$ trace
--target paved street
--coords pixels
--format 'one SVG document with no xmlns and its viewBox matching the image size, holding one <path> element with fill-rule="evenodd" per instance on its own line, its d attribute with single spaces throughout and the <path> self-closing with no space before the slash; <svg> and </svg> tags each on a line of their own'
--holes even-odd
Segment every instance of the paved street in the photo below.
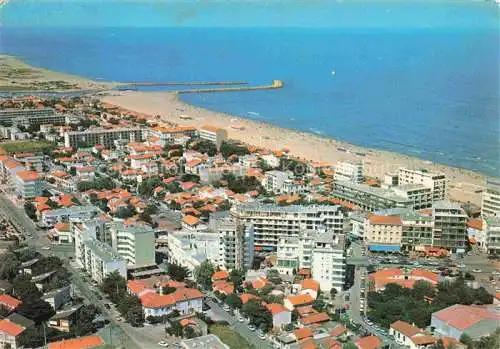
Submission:
<svg viewBox="0 0 500 349">
<path fill-rule="evenodd" d="M 228 322 L 233 330 L 245 338 L 249 343 L 253 344 L 256 348 L 271 349 L 273 348 L 272 344 L 268 341 L 260 339 L 255 331 L 250 331 L 247 326 L 248 324 L 245 322 L 238 322 L 237 317 L 231 315 L 227 312 L 223 310 L 221 306 L 210 300 L 207 300 L 206 302 L 210 307 L 209 313 L 209 317 L 212 313 L 214 316 L 213 320 L 220 319 Z"/>
</svg>

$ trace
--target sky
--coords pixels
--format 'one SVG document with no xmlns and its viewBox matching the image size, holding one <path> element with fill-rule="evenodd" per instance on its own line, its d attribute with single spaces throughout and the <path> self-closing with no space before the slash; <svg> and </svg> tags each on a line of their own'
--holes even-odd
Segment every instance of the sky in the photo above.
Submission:
<svg viewBox="0 0 500 349">
<path fill-rule="evenodd" d="M 375 28 L 408 27 L 414 28 L 441 27 L 461 28 L 498 26 L 499 7 L 491 1 L 483 0 L 404 0 L 262 0 L 57 0 L 10 0 L 7 4 L 0 9 L 0 24 L 6 27 L 61 27 L 122 27 L 304 27 Z"/>
</svg>

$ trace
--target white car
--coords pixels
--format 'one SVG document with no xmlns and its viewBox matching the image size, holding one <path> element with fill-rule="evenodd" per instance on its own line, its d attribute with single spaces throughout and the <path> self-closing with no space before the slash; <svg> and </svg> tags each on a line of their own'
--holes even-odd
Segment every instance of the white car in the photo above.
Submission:
<svg viewBox="0 0 500 349">
<path fill-rule="evenodd" d="M 261 331 L 258 332 L 258 337 L 263 340 L 267 339 L 266 338 L 266 335 Z"/>
<path fill-rule="evenodd" d="M 223 305 L 223 310 L 227 312 L 228 311 L 230 310 L 230 307 L 226 304 Z"/>
<path fill-rule="evenodd" d="M 161 342 L 157 342 L 159 343 L 157 344 L 163 347 L 168 347 L 169 344 L 168 343 L 164 341 L 159 341 Z"/>
<path fill-rule="evenodd" d="M 241 316 L 239 316 L 238 319 L 239 322 L 244 322 L 245 320 L 245 318 Z"/>
<path fill-rule="evenodd" d="M 44 246 L 40 249 L 45 250 L 49 250 L 52 248 L 49 246 Z"/>
<path fill-rule="evenodd" d="M 255 331 L 256 329 L 256 327 L 254 325 L 250 324 L 249 323 L 248 328 L 250 331 Z"/>
<path fill-rule="evenodd" d="M 480 269 L 473 269 L 472 271 L 475 273 L 480 273 L 483 271 Z"/>
</svg>

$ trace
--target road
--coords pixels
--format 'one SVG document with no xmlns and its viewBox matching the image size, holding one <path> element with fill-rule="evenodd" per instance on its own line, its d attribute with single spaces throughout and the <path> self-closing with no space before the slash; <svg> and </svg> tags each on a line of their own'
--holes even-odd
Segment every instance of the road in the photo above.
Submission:
<svg viewBox="0 0 500 349">
<path fill-rule="evenodd" d="M 46 236 L 46 232 L 38 229 L 28 216 L 25 214 L 24 209 L 15 207 L 3 193 L 0 196 L 0 214 L 9 219 L 16 229 L 22 233 L 26 239 L 26 243 L 41 253 L 45 255 L 52 253 L 65 259 L 66 268 L 71 271 L 72 279 L 71 279 L 74 290 L 88 300 L 90 304 L 95 304 L 100 310 L 110 321 L 121 342 L 125 349 L 153 349 L 162 348 L 155 342 L 151 342 L 151 338 L 147 338 L 136 332 L 130 325 L 116 321 L 114 315 L 104 307 L 105 301 L 98 299 L 95 293 L 83 279 L 80 271 L 71 266 L 67 258 L 73 254 L 73 250 L 72 246 L 61 246 L 63 245 L 52 246 L 50 250 L 45 250 L 41 247 L 49 246 L 49 242 Z"/>
<path fill-rule="evenodd" d="M 271 349 L 273 348 L 272 344 L 268 341 L 260 339 L 255 332 L 248 329 L 248 324 L 245 322 L 239 322 L 236 317 L 231 315 L 227 312 L 222 309 L 218 304 L 206 298 L 206 303 L 211 307 L 210 312 L 215 313 L 215 317 L 222 320 L 227 321 L 233 330 L 242 336 L 250 343 L 260 349 Z"/>
</svg>

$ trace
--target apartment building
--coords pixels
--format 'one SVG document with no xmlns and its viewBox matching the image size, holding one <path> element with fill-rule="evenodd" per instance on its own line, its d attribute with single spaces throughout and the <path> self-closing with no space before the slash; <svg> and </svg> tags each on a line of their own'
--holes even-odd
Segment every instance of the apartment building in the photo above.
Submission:
<svg viewBox="0 0 500 349">
<path fill-rule="evenodd" d="M 74 242 L 75 250 L 75 259 L 77 260 L 84 257 L 80 256 L 84 250 L 84 246 L 83 245 L 86 240 L 96 240 L 111 245 L 112 241 L 110 229 L 110 221 L 99 219 L 94 219 L 90 220 L 87 220 L 83 222 L 70 224 L 71 230 L 72 238 Z"/>
<path fill-rule="evenodd" d="M 339 161 L 335 167 L 334 178 L 335 181 L 345 181 L 355 183 L 363 183 L 363 163 L 360 161 Z"/>
<path fill-rule="evenodd" d="M 298 237 L 301 230 L 315 230 L 321 228 L 333 231 L 336 235 L 344 232 L 344 211 L 338 206 L 317 205 L 305 206 L 296 205 L 286 206 L 280 206 L 273 204 L 254 203 L 235 204 L 231 209 L 231 215 L 242 223 L 249 224 L 253 224 L 254 230 L 255 251 L 271 252 L 276 251 L 279 238 L 283 236 Z"/>
<path fill-rule="evenodd" d="M 118 273 L 126 279 L 127 277 L 127 262 L 117 251 L 107 244 L 94 239 L 86 239 L 79 247 L 78 245 L 79 252 L 76 259 L 79 264 L 91 277 L 91 278 L 99 283 L 101 283 L 106 276 L 114 271 L 118 271 Z"/>
<path fill-rule="evenodd" d="M 228 139 L 227 131 L 224 129 L 211 125 L 203 125 L 199 130 L 199 135 L 201 139 L 207 140 L 212 142 L 216 144 L 217 149 L 219 150 L 222 143 L 223 142 Z"/>
<path fill-rule="evenodd" d="M 433 231 L 434 223 L 432 217 L 420 213 L 416 211 L 409 210 L 401 214 L 402 229 L 401 244 L 401 249 L 405 251 L 414 251 L 416 246 L 432 246 L 433 242 Z"/>
<path fill-rule="evenodd" d="M 397 187 L 393 187 L 392 190 L 395 194 L 404 198 L 410 201 L 412 205 L 413 209 L 419 209 L 428 208 L 432 207 L 433 200 L 433 196 L 432 189 L 424 185 L 418 184 L 405 184 Z"/>
<path fill-rule="evenodd" d="M 491 255 L 500 255 L 500 217 L 486 217 L 483 222 L 483 227 L 485 235 L 485 239 L 486 241 L 485 245 L 487 253 Z"/>
<path fill-rule="evenodd" d="M 153 229 L 147 225 L 127 225 L 119 222 L 112 225 L 110 230 L 112 239 L 112 246 L 117 250 L 118 254 L 124 258 L 130 265 L 139 266 L 148 266 L 155 265 L 155 234 Z"/>
<path fill-rule="evenodd" d="M 181 231 L 183 232 L 177 232 L 169 233 L 167 237 L 168 253 L 169 262 L 179 264 L 186 267 L 192 272 L 205 260 L 211 261 L 213 265 L 218 265 L 220 258 L 220 239 L 217 234 L 204 232 L 196 232 L 196 233 Z"/>
<path fill-rule="evenodd" d="M 364 227 L 364 240 L 370 250 L 378 252 L 390 252 L 399 251 L 401 247 L 403 225 L 401 218 L 397 216 L 369 215 L 365 218 Z"/>
<path fill-rule="evenodd" d="M 139 142 L 143 141 L 143 131 L 139 128 L 117 128 L 111 129 L 95 128 L 82 131 L 75 131 L 65 132 L 64 137 L 65 143 L 65 147 L 72 147 L 76 148 L 83 147 L 91 147 L 95 145 L 100 144 L 107 148 L 109 148 L 113 146 L 115 140 L 119 140 L 127 143 L 132 142 Z"/>
<path fill-rule="evenodd" d="M 41 120 L 45 118 L 49 119 L 55 116 L 54 109 L 50 108 L 39 108 L 35 109 L 8 109 L 0 110 L 0 124 L 10 126 L 14 124 L 14 120 L 19 119 L 28 118 L 37 118 Z"/>
<path fill-rule="evenodd" d="M 464 252 L 467 236 L 467 226 L 468 216 L 458 203 L 454 203 L 447 201 L 439 201 L 434 203 L 432 210 L 433 226 L 433 246 L 437 246 L 453 250 L 455 252 Z"/>
<path fill-rule="evenodd" d="M 16 195 L 21 198 L 26 199 L 33 198 L 42 194 L 43 188 L 41 178 L 37 172 L 29 170 L 23 170 L 16 172 L 14 177 L 15 189 Z"/>
<path fill-rule="evenodd" d="M 66 125 L 66 119 L 65 115 L 61 114 L 54 114 L 52 115 L 37 115 L 20 117 L 13 119 L 13 124 L 17 126 L 22 126 L 26 128 L 32 128 L 39 131 L 41 125 Z"/>
<path fill-rule="evenodd" d="M 159 138 L 160 145 L 164 146 L 170 144 L 179 143 L 176 141 L 185 137 L 189 137 L 190 138 L 196 135 L 196 131 L 197 131 L 195 127 L 187 126 L 170 127 L 166 127 L 158 126 L 160 127 L 155 127 L 149 130 L 149 135 Z"/>
<path fill-rule="evenodd" d="M 428 172 L 427 170 L 423 169 L 414 170 L 406 168 L 400 168 L 398 172 L 398 185 L 415 184 L 420 184 L 426 186 L 432 190 L 432 201 L 436 201 L 445 200 L 447 195 L 447 184 L 446 177 L 444 173 L 438 173 Z"/>
<path fill-rule="evenodd" d="M 96 217 L 99 211 L 97 208 L 92 205 L 86 205 L 84 206 L 74 206 L 70 207 L 44 211 L 42 213 L 41 222 L 47 227 L 54 227 L 56 223 L 67 222 L 80 222 L 84 221 L 89 220 Z"/>
<path fill-rule="evenodd" d="M 254 254 L 254 232 L 252 224 L 247 226 L 237 221 L 226 213 L 224 214 L 214 214 L 210 215 L 209 225 L 208 229 L 218 235 L 219 241 L 219 259 L 218 263 L 219 267 L 226 270 L 239 269 L 249 269 L 252 267 Z"/>
<path fill-rule="evenodd" d="M 247 173 L 247 168 L 237 165 L 233 166 L 213 167 L 208 168 L 208 167 L 199 169 L 199 173 L 200 181 L 205 184 L 212 184 L 222 179 L 224 175 L 228 175 L 230 174 L 236 177 L 244 177 Z"/>
<path fill-rule="evenodd" d="M 266 171 L 262 183 L 266 191 L 278 194 L 283 192 L 285 182 L 293 177 L 292 171 L 281 171 L 275 170 L 271 171 Z"/>
<path fill-rule="evenodd" d="M 332 195 L 360 207 L 364 210 L 373 212 L 378 210 L 397 207 L 400 208 L 413 207 L 413 202 L 407 197 L 396 194 L 392 189 L 387 189 L 376 187 L 372 187 L 366 184 L 361 184 L 345 181 L 335 181 Z"/>
<path fill-rule="evenodd" d="M 345 283 L 346 269 L 345 238 L 345 234 L 336 234 L 331 231 L 318 231 L 315 236 L 312 254 L 312 262 L 311 264 L 312 278 L 320 284 L 320 288 L 322 292 L 329 293 L 332 288 L 335 288 L 338 292 L 342 291 Z"/>
<path fill-rule="evenodd" d="M 500 180 L 487 180 L 485 188 L 482 193 L 482 207 L 481 212 L 482 216 L 500 216 Z"/>
</svg>

